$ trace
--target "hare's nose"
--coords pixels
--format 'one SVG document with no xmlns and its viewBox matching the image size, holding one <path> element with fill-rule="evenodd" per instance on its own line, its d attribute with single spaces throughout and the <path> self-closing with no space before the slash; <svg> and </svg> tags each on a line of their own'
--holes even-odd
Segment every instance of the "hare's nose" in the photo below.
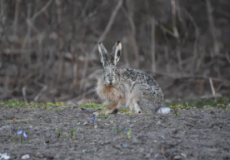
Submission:
<svg viewBox="0 0 230 160">
<path fill-rule="evenodd" d="M 109 80 L 110 84 L 112 84 L 113 80 L 112 78 L 110 79 Z"/>
</svg>

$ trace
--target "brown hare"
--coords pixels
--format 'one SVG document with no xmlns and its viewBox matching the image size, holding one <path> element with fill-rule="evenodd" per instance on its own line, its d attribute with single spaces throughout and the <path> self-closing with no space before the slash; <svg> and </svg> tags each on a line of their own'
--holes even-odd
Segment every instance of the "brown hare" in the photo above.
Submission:
<svg viewBox="0 0 230 160">
<path fill-rule="evenodd" d="M 113 112 L 121 104 L 123 104 L 131 110 L 133 110 L 137 113 L 154 113 L 155 111 L 160 112 L 164 111 L 158 109 L 164 108 L 164 97 L 161 88 L 153 78 L 144 72 L 139 70 L 133 69 L 118 69 L 116 66 L 120 58 L 121 54 L 122 47 L 121 42 L 118 41 L 114 46 L 111 53 L 108 53 L 102 43 L 99 43 L 98 48 L 100 54 L 101 60 L 102 66 L 103 64 L 104 71 L 103 75 L 99 78 L 97 84 L 96 91 L 100 98 L 105 101 L 108 105 L 104 110 L 95 113 L 96 115 L 101 114 L 109 114 Z M 170 111 L 167 107 L 166 112 Z"/>
</svg>

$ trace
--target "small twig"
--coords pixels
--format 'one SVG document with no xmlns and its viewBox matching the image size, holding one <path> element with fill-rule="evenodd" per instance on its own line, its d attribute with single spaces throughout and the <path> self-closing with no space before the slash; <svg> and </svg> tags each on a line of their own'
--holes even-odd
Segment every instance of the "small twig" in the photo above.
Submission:
<svg viewBox="0 0 230 160">
<path fill-rule="evenodd" d="M 43 87 L 38 94 L 34 97 L 34 101 L 37 102 L 40 97 L 43 92 L 44 94 L 44 91 L 46 91 L 48 87 L 46 86 L 48 85 L 44 85 Z"/>
<path fill-rule="evenodd" d="M 164 25 L 159 24 L 159 26 L 163 32 L 167 33 L 173 37 L 176 38 L 174 33 L 163 26 Z"/>
<path fill-rule="evenodd" d="M 30 19 L 33 21 L 41 14 L 47 9 L 52 2 L 54 0 L 49 0 L 46 4 L 41 10 L 34 14 L 32 18 Z"/>
<path fill-rule="evenodd" d="M 209 78 L 209 81 L 212 92 L 212 95 L 215 96 L 216 95 L 215 90 L 213 84 L 212 78 Z"/>
</svg>

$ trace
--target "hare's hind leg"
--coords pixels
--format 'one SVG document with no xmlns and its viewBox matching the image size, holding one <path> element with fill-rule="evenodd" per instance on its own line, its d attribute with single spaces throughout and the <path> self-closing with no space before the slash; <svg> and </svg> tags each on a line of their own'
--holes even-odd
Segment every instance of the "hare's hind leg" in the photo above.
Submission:
<svg viewBox="0 0 230 160">
<path fill-rule="evenodd" d="M 95 115 L 104 114 L 106 115 L 112 113 L 116 108 L 119 103 L 120 102 L 110 102 L 109 104 L 104 110 L 97 112 L 94 113 Z"/>
</svg>

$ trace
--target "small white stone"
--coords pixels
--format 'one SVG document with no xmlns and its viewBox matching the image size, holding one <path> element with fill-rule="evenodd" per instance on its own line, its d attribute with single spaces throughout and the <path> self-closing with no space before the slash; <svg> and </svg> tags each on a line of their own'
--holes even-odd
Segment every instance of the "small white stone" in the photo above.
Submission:
<svg viewBox="0 0 230 160">
<path fill-rule="evenodd" d="M 6 153 L 1 154 L 0 152 L 0 160 L 7 160 L 11 158 L 9 157 L 11 156 L 7 155 L 7 153 Z"/>
<path fill-rule="evenodd" d="M 161 123 L 160 119 L 156 124 L 157 125 L 161 124 Z"/>
<path fill-rule="evenodd" d="M 185 158 L 187 158 L 187 155 L 185 153 L 181 153 L 181 157 L 182 156 Z"/>
<path fill-rule="evenodd" d="M 163 107 L 161 108 L 156 112 L 159 114 L 168 114 L 169 113 L 171 109 L 167 107 Z"/>
<path fill-rule="evenodd" d="M 30 157 L 30 155 L 26 154 L 27 155 L 23 155 L 22 158 L 23 159 L 29 159 Z"/>
</svg>

